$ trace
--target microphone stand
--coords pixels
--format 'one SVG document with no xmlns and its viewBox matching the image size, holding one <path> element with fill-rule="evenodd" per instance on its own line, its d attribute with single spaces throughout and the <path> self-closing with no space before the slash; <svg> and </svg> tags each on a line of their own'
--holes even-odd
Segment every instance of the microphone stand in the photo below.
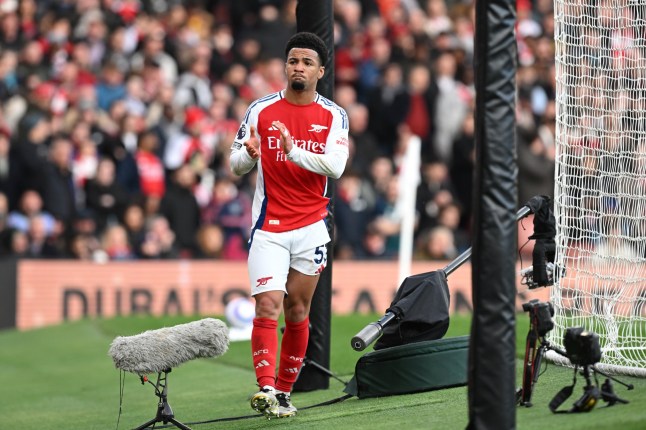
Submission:
<svg viewBox="0 0 646 430">
<path fill-rule="evenodd" d="M 171 371 L 170 367 L 164 371 L 158 373 L 156 385 L 148 380 L 146 376 L 140 376 L 142 384 L 148 382 L 155 387 L 155 393 L 159 400 L 156 415 L 154 418 L 134 429 L 135 430 L 142 430 L 162 421 L 165 424 L 170 423 L 183 430 L 191 430 L 191 428 L 176 420 L 167 399 L 168 395 L 168 375 Z"/>
</svg>

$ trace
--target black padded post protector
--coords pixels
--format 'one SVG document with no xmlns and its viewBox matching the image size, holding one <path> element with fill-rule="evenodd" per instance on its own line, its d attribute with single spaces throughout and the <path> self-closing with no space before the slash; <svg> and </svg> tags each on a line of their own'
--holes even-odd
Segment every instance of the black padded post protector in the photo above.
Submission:
<svg viewBox="0 0 646 430">
<path fill-rule="evenodd" d="M 474 312 L 470 339 L 468 396 L 469 402 L 469 429 L 490 429 L 501 430 L 514 429 L 516 420 L 515 377 L 515 267 L 517 244 L 516 214 L 517 204 L 517 181 L 515 105 L 516 84 L 515 79 L 517 51 L 515 34 L 516 14 L 515 0 L 486 0 L 476 2 L 475 68 L 476 108 L 475 116 L 476 124 L 476 167 L 474 177 L 472 283 Z"/>
<path fill-rule="evenodd" d="M 16 311 L 17 267 L 18 261 L 13 258 L 8 258 L 0 261 L 0 330 L 16 327 Z"/>
</svg>

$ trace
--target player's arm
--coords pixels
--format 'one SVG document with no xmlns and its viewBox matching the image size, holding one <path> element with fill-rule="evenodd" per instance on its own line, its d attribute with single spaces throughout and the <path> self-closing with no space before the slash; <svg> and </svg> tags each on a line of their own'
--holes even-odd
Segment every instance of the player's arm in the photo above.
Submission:
<svg viewBox="0 0 646 430">
<path fill-rule="evenodd" d="M 281 140 L 283 143 L 283 150 L 287 155 L 288 160 L 307 170 L 336 179 L 340 178 L 345 168 L 349 155 L 347 117 L 344 113 L 335 115 L 330 132 L 327 139 L 325 153 L 320 154 L 313 153 L 296 146 L 291 143 L 291 136 L 282 123 L 277 122 L 273 123 L 278 127 L 281 132 Z"/>
<path fill-rule="evenodd" d="M 259 144 L 259 139 L 255 125 L 250 120 L 249 122 L 243 121 L 240 126 L 231 148 L 230 161 L 230 166 L 233 173 L 239 176 L 247 173 L 252 170 L 259 158 L 260 153 Z M 250 118 L 249 111 L 244 118 Z"/>
<path fill-rule="evenodd" d="M 347 132 L 345 137 L 341 136 L 330 136 L 326 144 L 326 152 L 322 154 L 316 154 L 298 147 L 295 144 L 287 155 L 288 159 L 304 169 L 336 179 L 340 178 L 345 168 L 348 157 L 348 139 Z"/>
</svg>

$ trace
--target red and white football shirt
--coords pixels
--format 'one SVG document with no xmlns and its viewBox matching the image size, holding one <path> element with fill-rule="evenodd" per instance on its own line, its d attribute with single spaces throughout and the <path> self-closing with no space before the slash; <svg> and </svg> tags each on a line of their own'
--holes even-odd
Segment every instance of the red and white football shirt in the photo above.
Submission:
<svg viewBox="0 0 646 430">
<path fill-rule="evenodd" d="M 273 232 L 284 232 L 307 226 L 327 217 L 329 199 L 325 196 L 328 176 L 338 178 L 343 171 L 348 155 L 348 120 L 346 112 L 333 102 L 317 94 L 314 101 L 307 105 L 294 105 L 286 100 L 283 91 L 259 99 L 250 105 L 234 140 L 230 161 L 232 170 L 237 174 L 243 174 L 251 170 L 257 161 L 258 167 L 258 176 L 253 205 L 253 228 Z M 280 131 L 272 125 L 273 121 L 281 121 L 290 132 L 295 146 L 288 156 L 281 150 Z M 250 128 L 254 125 L 260 144 L 260 157 L 256 161 L 249 156 L 243 143 L 250 138 Z"/>
</svg>

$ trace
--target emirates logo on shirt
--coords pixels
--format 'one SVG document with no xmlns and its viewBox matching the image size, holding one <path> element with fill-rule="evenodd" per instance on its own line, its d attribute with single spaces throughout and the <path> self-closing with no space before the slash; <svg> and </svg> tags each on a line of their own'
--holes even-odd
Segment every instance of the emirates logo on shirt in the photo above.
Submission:
<svg viewBox="0 0 646 430">
<path fill-rule="evenodd" d="M 311 140 L 299 139 L 295 137 L 292 137 L 293 144 L 301 148 L 310 152 L 321 154 L 325 152 L 326 143 L 322 142 L 319 142 Z M 280 138 L 273 136 L 267 136 L 267 142 L 269 150 L 274 149 L 281 150 L 281 143 Z"/>
</svg>

